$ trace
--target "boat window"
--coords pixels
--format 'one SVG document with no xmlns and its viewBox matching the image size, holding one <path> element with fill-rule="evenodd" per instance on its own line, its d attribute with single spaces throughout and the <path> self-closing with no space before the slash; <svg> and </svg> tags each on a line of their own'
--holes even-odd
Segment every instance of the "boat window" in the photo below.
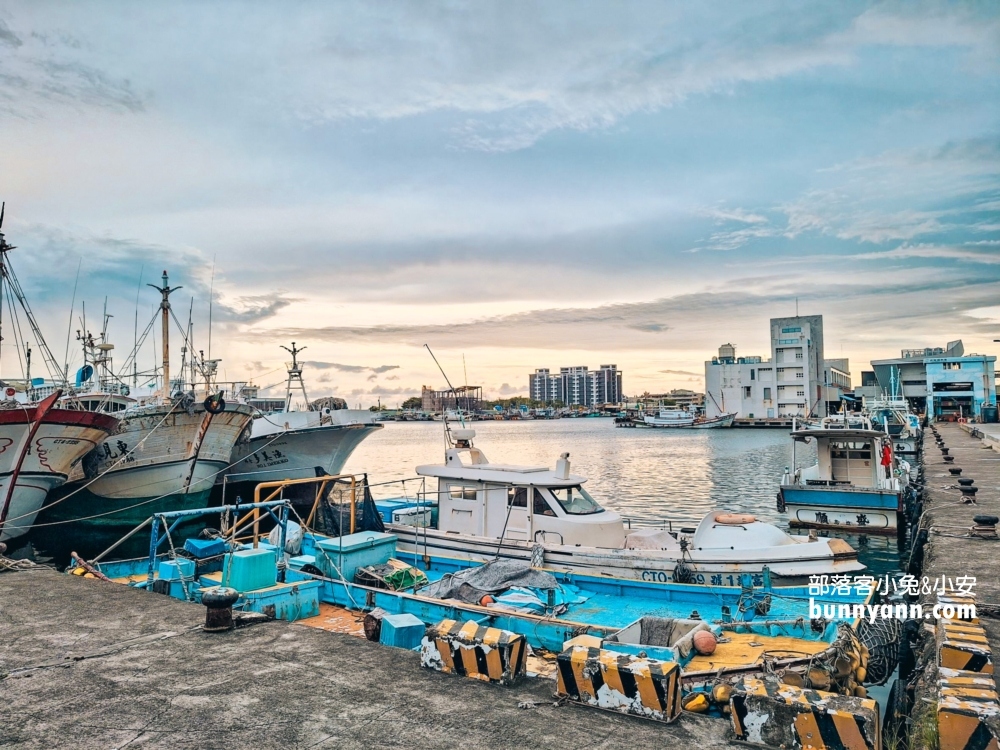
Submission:
<svg viewBox="0 0 1000 750">
<path fill-rule="evenodd" d="M 452 485 L 449 489 L 451 498 L 455 500 L 477 500 L 477 489 L 473 486 Z"/>
<path fill-rule="evenodd" d="M 508 489 L 508 506 L 527 508 L 527 488 L 523 487 L 513 487 Z"/>
<path fill-rule="evenodd" d="M 540 491 L 536 489 L 533 496 L 533 513 L 536 515 L 557 516 L 555 512 L 544 497 Z"/>
<path fill-rule="evenodd" d="M 872 455 L 871 450 L 871 443 L 864 441 L 854 441 L 856 442 L 835 443 L 831 444 L 831 458 L 867 459 L 871 459 Z"/>
<path fill-rule="evenodd" d="M 581 486 L 577 485 L 572 487 L 548 488 L 567 514 L 572 515 L 585 515 L 603 512 L 605 511 L 591 495 Z"/>
</svg>

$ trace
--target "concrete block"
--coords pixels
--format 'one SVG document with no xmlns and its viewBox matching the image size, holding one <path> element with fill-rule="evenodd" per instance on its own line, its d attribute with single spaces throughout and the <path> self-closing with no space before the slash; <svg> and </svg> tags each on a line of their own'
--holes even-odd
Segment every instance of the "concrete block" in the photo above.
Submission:
<svg viewBox="0 0 1000 750">
<path fill-rule="evenodd" d="M 527 645 L 523 636 L 509 631 L 481 626 L 473 621 L 462 623 L 451 620 L 445 620 L 427 628 L 421 643 L 421 665 L 427 668 L 507 686 L 514 684 L 526 674 Z"/>
<path fill-rule="evenodd" d="M 576 644 L 557 656 L 557 693 L 591 706 L 670 723 L 680 717 L 681 709 L 680 667 L 677 663 L 645 658 Z"/>
<path fill-rule="evenodd" d="M 880 714 L 877 702 L 871 699 L 843 696 L 838 694 L 798 688 L 771 681 L 747 680 L 742 690 L 733 693 L 730 703 L 733 726 L 739 740 L 772 747 L 836 750 L 879 750 L 881 743 Z"/>
</svg>

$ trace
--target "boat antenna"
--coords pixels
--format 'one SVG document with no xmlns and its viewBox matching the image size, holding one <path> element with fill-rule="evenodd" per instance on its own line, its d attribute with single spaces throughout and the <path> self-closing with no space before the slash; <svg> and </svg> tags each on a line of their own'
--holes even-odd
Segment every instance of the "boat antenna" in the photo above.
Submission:
<svg viewBox="0 0 1000 750">
<path fill-rule="evenodd" d="M 455 389 L 452 385 L 447 375 L 433 353 L 428 344 L 425 343 L 425 347 L 434 361 L 445 380 L 455 398 L 458 413 L 460 422 L 463 428 L 465 428 L 465 423 L 463 413 L 458 401 L 457 393 Z M 445 424 L 447 429 L 447 420 L 445 417 Z"/>
<path fill-rule="evenodd" d="M 79 278 L 82 265 L 82 255 L 78 262 L 78 267 L 73 291 L 67 331 L 66 345 L 64 357 L 64 379 L 68 382 L 69 354 L 70 341 L 72 328 L 72 321 L 75 304 L 75 299 L 77 292 Z"/>
<path fill-rule="evenodd" d="M 208 324 L 208 357 L 211 361 L 212 347 L 212 320 L 214 297 L 214 279 L 216 264 L 216 256 L 213 256 L 213 262 L 210 285 L 209 319 Z"/>
<path fill-rule="evenodd" d="M 139 297 L 141 290 L 142 282 L 142 278 L 144 270 L 144 264 L 142 263 L 137 288 L 137 295 L 135 307 L 134 324 L 134 339 L 132 356 L 133 360 L 133 388 L 138 387 L 137 374 L 137 364 L 138 354 L 136 350 L 138 346 L 137 328 L 138 320 L 138 311 Z"/>
</svg>

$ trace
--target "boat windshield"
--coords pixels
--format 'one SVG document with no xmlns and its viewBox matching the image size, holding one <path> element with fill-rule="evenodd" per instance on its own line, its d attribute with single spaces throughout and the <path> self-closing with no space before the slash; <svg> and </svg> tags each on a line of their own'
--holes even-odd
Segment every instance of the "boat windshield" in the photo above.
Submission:
<svg viewBox="0 0 1000 750">
<path fill-rule="evenodd" d="M 585 515 L 603 512 L 605 511 L 597 502 L 581 485 L 568 487 L 547 488 L 559 503 L 565 512 L 570 515 Z"/>
</svg>

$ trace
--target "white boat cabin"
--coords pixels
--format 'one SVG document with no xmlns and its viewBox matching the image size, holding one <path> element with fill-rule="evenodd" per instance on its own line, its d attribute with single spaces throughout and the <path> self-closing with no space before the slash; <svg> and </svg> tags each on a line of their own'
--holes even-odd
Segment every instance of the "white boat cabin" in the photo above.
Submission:
<svg viewBox="0 0 1000 750">
<path fill-rule="evenodd" d="M 654 423 L 666 425 L 684 426 L 693 424 L 696 419 L 695 415 L 683 409 L 659 409 L 655 417 L 646 415 L 645 420 L 648 423 Z"/>
<path fill-rule="evenodd" d="M 562 454 L 554 471 L 544 466 L 509 465 L 490 463 L 483 452 L 471 445 L 473 430 L 453 430 L 456 447 L 447 449 L 445 465 L 427 465 L 416 467 L 418 475 L 437 478 L 438 531 L 454 534 L 545 543 L 599 547 L 622 548 L 625 542 L 625 528 L 620 514 L 603 508 L 584 488 L 585 477 L 571 474 L 568 454 Z"/>
<path fill-rule="evenodd" d="M 812 466 L 796 470 L 794 476 L 785 475 L 782 485 L 799 484 L 814 486 L 844 486 L 899 491 L 899 479 L 894 476 L 895 458 L 892 454 L 888 436 L 880 431 L 839 426 L 835 423 L 827 428 L 811 428 L 796 430 L 791 434 L 795 442 L 809 443 L 815 440 L 817 451 L 817 462 Z M 886 465 L 882 462 L 887 458 L 890 470 L 887 477 Z"/>
</svg>

